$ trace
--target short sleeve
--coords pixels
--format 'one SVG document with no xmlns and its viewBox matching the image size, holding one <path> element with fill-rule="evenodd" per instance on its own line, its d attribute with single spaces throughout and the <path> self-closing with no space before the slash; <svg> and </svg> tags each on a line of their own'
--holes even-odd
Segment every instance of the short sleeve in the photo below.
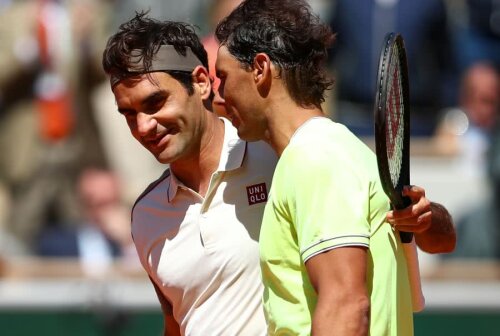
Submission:
<svg viewBox="0 0 500 336">
<path fill-rule="evenodd" d="M 288 179 L 293 182 L 290 187 L 291 216 L 297 235 L 298 244 L 303 262 L 320 253 L 336 248 L 346 246 L 369 246 L 370 226 L 368 219 L 369 207 L 369 184 L 361 169 L 356 169 L 353 163 L 349 163 L 345 154 L 336 150 L 322 147 L 313 148 L 301 146 L 288 153 L 287 163 Z"/>
</svg>

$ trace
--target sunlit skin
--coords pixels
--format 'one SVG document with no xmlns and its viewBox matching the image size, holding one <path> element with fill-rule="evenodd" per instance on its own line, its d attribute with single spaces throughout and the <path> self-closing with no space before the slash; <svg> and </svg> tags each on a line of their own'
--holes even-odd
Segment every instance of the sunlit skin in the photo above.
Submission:
<svg viewBox="0 0 500 336">
<path fill-rule="evenodd" d="M 207 110 L 203 102 L 209 98 L 211 88 L 208 73 L 204 67 L 198 67 L 193 71 L 194 87 L 194 93 L 190 96 L 186 88 L 178 81 L 166 73 L 162 72 L 155 72 L 127 78 L 119 82 L 113 89 L 119 112 L 124 116 L 132 134 L 140 143 L 154 155 L 159 162 L 170 165 L 171 169 L 182 182 L 196 191 L 203 192 L 207 187 L 201 185 L 205 175 L 216 167 L 220 153 L 212 153 L 212 142 L 215 132 L 224 132 L 222 123 L 215 114 Z M 199 157 L 206 157 L 202 161 Z"/>
<path fill-rule="evenodd" d="M 238 131 L 238 135 L 243 139 L 249 141 L 264 140 L 267 128 L 267 123 L 264 110 L 261 104 L 263 101 L 258 92 L 258 87 L 255 80 L 256 72 L 252 70 L 243 68 L 239 61 L 231 55 L 225 46 L 219 48 L 216 64 L 216 70 L 217 76 L 220 80 L 220 84 L 218 90 L 219 95 L 215 97 L 214 104 L 220 104 L 222 100 L 225 106 L 226 112 L 233 125 Z"/>
<path fill-rule="evenodd" d="M 200 141 L 187 141 L 194 138 L 199 138 L 197 131 L 202 120 L 197 120 L 197 115 L 184 112 L 195 108 L 196 100 L 190 98 L 181 84 L 165 73 L 151 73 L 152 80 L 157 81 L 158 85 L 154 83 L 145 75 L 124 79 L 114 87 L 114 92 L 119 111 L 125 118 L 133 136 L 162 163 L 171 163 L 193 152 L 195 143 Z"/>
</svg>

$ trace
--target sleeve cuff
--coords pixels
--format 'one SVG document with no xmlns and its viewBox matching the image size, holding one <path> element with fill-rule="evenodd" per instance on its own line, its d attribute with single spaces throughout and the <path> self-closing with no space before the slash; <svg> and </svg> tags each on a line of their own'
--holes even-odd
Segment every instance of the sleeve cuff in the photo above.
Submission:
<svg viewBox="0 0 500 336">
<path fill-rule="evenodd" d="M 350 246 L 358 246 L 368 248 L 369 246 L 369 235 L 348 235 L 330 238 L 326 239 L 322 239 L 308 246 L 301 251 L 301 256 L 304 263 L 311 258 L 319 254 L 336 248 Z"/>
</svg>

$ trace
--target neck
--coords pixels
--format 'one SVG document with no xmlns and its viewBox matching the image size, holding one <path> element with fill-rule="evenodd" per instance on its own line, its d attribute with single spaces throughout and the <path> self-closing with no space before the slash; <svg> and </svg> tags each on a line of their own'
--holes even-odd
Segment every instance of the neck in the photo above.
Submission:
<svg viewBox="0 0 500 336">
<path fill-rule="evenodd" d="M 320 108 L 313 106 L 307 108 L 297 104 L 292 98 L 276 70 L 273 65 L 271 75 L 272 83 L 261 101 L 260 106 L 264 111 L 267 124 L 267 130 L 264 139 L 274 150 L 279 157 L 289 143 L 291 138 L 297 129 L 308 120 L 313 117 L 324 116 L 323 112 Z"/>
<path fill-rule="evenodd" d="M 306 108 L 299 106 L 291 100 L 288 104 L 284 103 L 276 104 L 274 110 L 272 107 L 269 115 L 269 123 L 268 127 L 269 133 L 266 140 L 272 147 L 279 157 L 280 156 L 289 143 L 291 138 L 297 129 L 312 117 L 324 116 L 322 110 L 316 107 Z"/>
<path fill-rule="evenodd" d="M 185 185 L 204 197 L 206 195 L 212 174 L 216 171 L 219 163 L 224 137 L 224 123 L 213 113 L 209 112 L 199 146 L 195 153 L 185 159 L 179 160 L 170 164 L 171 170 L 178 179 Z"/>
</svg>

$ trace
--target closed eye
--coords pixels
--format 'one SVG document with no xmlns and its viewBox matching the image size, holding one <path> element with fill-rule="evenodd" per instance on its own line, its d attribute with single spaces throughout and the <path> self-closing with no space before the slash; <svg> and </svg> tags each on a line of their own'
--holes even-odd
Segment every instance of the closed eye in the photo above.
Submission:
<svg viewBox="0 0 500 336">
<path fill-rule="evenodd" d="M 136 113 L 135 110 L 131 109 L 126 109 L 118 108 L 118 112 L 124 116 L 126 117 Z"/>
<path fill-rule="evenodd" d="M 221 98 L 224 98 L 224 93 L 225 81 L 225 77 L 223 76 L 218 76 L 220 80 L 220 83 L 218 89 L 219 94 Z"/>
<path fill-rule="evenodd" d="M 145 99 L 143 100 L 142 104 L 144 112 L 149 114 L 153 114 L 155 113 L 162 108 L 166 101 L 168 97 L 168 93 L 165 91 L 161 90 L 156 92 L 155 92 L 150 95 Z"/>
</svg>

